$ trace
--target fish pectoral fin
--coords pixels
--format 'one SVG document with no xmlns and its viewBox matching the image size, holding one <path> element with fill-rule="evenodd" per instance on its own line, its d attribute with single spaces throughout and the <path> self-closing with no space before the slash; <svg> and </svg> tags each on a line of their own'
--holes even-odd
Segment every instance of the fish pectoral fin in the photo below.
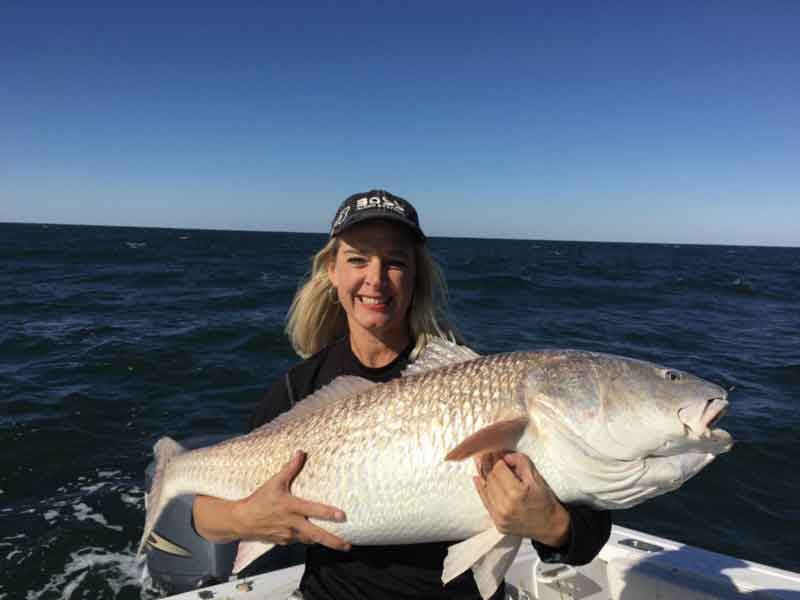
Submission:
<svg viewBox="0 0 800 600">
<path fill-rule="evenodd" d="M 460 461 L 477 454 L 505 450 L 513 450 L 522 436 L 530 420 L 526 415 L 515 418 L 498 422 L 483 428 L 465 439 L 445 456 L 446 461 Z"/>
<path fill-rule="evenodd" d="M 241 541 L 238 545 L 237 553 L 234 562 L 232 570 L 234 574 L 238 574 L 242 570 L 263 554 L 271 550 L 276 545 L 272 543 L 255 541 Z"/>
<path fill-rule="evenodd" d="M 455 545 L 449 547 L 444 563 L 442 579 L 444 585 L 471 567 L 477 585 L 483 599 L 488 598 L 496 591 L 513 561 L 521 544 L 521 537 L 501 534 L 495 527 L 491 528 Z"/>
</svg>

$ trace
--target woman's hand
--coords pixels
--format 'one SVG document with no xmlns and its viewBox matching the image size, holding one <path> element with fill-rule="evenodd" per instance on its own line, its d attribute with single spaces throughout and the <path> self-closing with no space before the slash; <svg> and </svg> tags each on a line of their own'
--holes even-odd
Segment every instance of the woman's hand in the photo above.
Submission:
<svg viewBox="0 0 800 600">
<path fill-rule="evenodd" d="M 520 453 L 489 453 L 476 458 L 479 476 L 474 477 L 475 486 L 497 529 L 501 533 L 530 538 L 552 547 L 561 547 L 568 542 L 570 531 L 570 514 L 560 503 L 528 457 Z"/>
<path fill-rule="evenodd" d="M 281 545 L 297 542 L 308 544 L 320 544 L 335 550 L 350 550 L 350 545 L 342 539 L 311 523 L 308 519 L 312 518 L 340 522 L 345 520 L 345 514 L 337 508 L 295 497 L 290 490 L 293 481 L 303 468 L 306 456 L 304 452 L 298 451 L 280 471 L 247 497 L 233 502 L 210 497 L 201 496 L 196 498 L 193 509 L 196 530 L 205 538 L 215 541 L 229 541 L 234 539 L 266 541 Z"/>
</svg>

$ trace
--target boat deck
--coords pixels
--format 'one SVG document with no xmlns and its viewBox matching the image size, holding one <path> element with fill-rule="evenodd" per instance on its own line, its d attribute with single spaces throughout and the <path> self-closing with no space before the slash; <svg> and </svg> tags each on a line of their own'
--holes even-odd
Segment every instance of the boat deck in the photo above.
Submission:
<svg viewBox="0 0 800 600">
<path fill-rule="evenodd" d="M 709 600 L 746 598 L 753 600 L 800 600 L 800 574 L 708 551 L 620 526 L 614 526 L 609 541 L 592 564 L 581 567 L 541 563 L 531 545 L 524 545 L 507 575 L 507 598 L 515 600 L 651 600 L 656 599 Z M 168 597 L 172 600 L 279 600 L 302 597 L 294 594 L 303 571 L 302 565 Z"/>
</svg>

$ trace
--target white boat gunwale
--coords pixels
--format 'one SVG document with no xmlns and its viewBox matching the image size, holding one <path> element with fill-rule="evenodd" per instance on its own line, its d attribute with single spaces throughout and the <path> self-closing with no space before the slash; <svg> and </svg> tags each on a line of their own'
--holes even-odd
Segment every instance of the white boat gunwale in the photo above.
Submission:
<svg viewBox="0 0 800 600">
<path fill-rule="evenodd" d="M 800 573 L 793 572 L 699 548 L 625 527 L 614 525 L 608 542 L 593 562 L 583 567 L 569 567 L 539 562 L 535 550 L 528 544 L 523 546 L 506 577 L 510 598 L 544 600 L 558 599 L 587 600 L 649 600 L 655 597 L 678 597 L 688 600 L 703 600 L 719 598 L 748 598 L 786 600 L 800 600 Z M 167 597 L 171 600 L 273 600 L 288 598 L 297 587 L 304 567 L 300 565 L 241 579 L 234 579 L 225 583 Z"/>
</svg>

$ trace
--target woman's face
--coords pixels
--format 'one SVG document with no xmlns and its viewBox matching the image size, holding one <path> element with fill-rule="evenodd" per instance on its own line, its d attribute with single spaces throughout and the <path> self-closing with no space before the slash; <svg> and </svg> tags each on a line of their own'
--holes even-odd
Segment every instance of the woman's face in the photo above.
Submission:
<svg viewBox="0 0 800 600">
<path fill-rule="evenodd" d="M 367 332 L 381 337 L 397 339 L 408 334 L 408 312 L 413 296 L 416 274 L 416 268 L 414 248 L 410 233 L 404 226 L 390 222 L 372 221 L 353 226 L 339 235 L 339 246 L 335 259 L 328 267 L 328 274 L 337 291 L 339 301 L 346 314 L 351 335 L 359 335 Z"/>
</svg>

